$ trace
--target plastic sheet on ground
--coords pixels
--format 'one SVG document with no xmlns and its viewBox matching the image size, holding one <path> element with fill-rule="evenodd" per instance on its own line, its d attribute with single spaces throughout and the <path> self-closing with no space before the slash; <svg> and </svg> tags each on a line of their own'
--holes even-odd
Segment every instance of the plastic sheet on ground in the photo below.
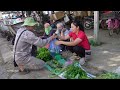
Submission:
<svg viewBox="0 0 120 90">
<path fill-rule="evenodd" d="M 64 76 L 65 71 L 61 73 L 58 73 L 54 72 L 54 68 L 52 68 L 47 64 L 44 66 L 50 71 L 56 75 L 58 75 L 60 78 L 65 79 L 66 79 Z M 93 78 L 97 77 L 89 73 L 84 69 L 82 67 L 77 61 L 74 65 L 79 67 L 84 71 L 85 71 L 88 77 L 92 79 Z M 60 56 L 62 55 L 58 55 L 54 56 L 54 57 L 58 62 L 64 66 L 64 65 L 66 61 L 67 60 L 65 60 Z"/>
<path fill-rule="evenodd" d="M 91 78 L 91 79 L 96 77 L 96 76 L 89 73 L 84 69 L 82 67 L 79 63 L 75 63 L 75 66 L 77 66 L 81 68 L 82 70 L 86 72 L 87 76 L 87 77 Z M 58 76 L 63 79 L 68 79 L 64 77 L 65 72 L 64 72 L 59 75 Z"/>
</svg>

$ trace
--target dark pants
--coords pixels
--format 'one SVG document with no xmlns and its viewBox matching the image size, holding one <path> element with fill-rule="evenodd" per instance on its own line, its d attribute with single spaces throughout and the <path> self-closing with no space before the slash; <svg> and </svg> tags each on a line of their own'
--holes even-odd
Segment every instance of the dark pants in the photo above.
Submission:
<svg viewBox="0 0 120 90">
<path fill-rule="evenodd" d="M 62 51 L 65 51 L 66 50 L 66 46 L 62 44 L 61 43 L 60 47 Z"/>
<path fill-rule="evenodd" d="M 79 46 L 68 46 L 66 47 L 68 51 L 69 50 L 73 53 L 75 53 L 82 58 L 83 57 L 85 57 L 85 49 L 83 47 Z"/>
<path fill-rule="evenodd" d="M 68 46 L 61 44 L 60 46 L 62 51 L 66 51 Z M 62 40 L 68 42 L 71 40 Z"/>
<path fill-rule="evenodd" d="M 66 51 L 67 50 L 67 46 L 62 44 L 60 46 L 62 51 Z M 67 42 L 68 41 L 70 40 L 63 40 Z"/>
</svg>

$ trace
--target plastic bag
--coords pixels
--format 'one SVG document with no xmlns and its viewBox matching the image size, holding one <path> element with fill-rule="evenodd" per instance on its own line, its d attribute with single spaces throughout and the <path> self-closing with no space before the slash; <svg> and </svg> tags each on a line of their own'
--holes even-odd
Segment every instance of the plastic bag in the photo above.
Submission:
<svg viewBox="0 0 120 90">
<path fill-rule="evenodd" d="M 71 64 L 74 63 L 72 62 L 74 61 L 69 59 L 65 62 L 64 67 L 66 67 Z"/>
<path fill-rule="evenodd" d="M 55 44 L 55 42 L 58 40 L 54 39 L 49 43 L 49 51 L 53 53 L 60 53 L 61 47 L 60 46 Z"/>
<path fill-rule="evenodd" d="M 65 14 L 64 20 L 65 22 L 69 22 L 70 20 L 68 16 L 66 15 Z"/>
</svg>

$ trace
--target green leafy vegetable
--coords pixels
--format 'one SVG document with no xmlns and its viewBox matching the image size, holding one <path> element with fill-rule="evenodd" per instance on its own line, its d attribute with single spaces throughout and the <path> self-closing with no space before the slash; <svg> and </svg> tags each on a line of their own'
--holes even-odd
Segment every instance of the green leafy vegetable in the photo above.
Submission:
<svg viewBox="0 0 120 90">
<path fill-rule="evenodd" d="M 49 50 L 45 48 L 39 48 L 37 52 L 37 56 L 36 57 L 45 61 L 45 62 L 48 61 L 52 59 L 52 55 L 51 57 Z"/>
<path fill-rule="evenodd" d="M 68 66 L 64 69 L 65 72 L 64 77 L 68 79 L 88 79 L 86 72 L 81 69 L 80 67 L 76 66 L 73 65 L 75 64 L 72 64 Z"/>
<path fill-rule="evenodd" d="M 105 73 L 100 75 L 95 78 L 97 79 L 120 79 L 120 75 L 119 75 L 116 73 L 108 72 L 110 73 Z"/>
<path fill-rule="evenodd" d="M 48 61 L 47 64 L 53 68 L 62 68 L 62 66 L 58 61 L 54 59 L 55 60 Z"/>
</svg>

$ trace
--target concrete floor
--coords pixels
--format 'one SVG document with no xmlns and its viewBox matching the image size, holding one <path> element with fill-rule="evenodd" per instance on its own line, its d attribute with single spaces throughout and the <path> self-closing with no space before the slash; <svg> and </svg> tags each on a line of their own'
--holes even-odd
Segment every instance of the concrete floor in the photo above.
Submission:
<svg viewBox="0 0 120 90">
<path fill-rule="evenodd" d="M 104 44 L 100 46 L 94 47 L 91 46 L 92 52 L 92 60 L 88 61 L 88 65 L 89 63 L 90 65 L 98 68 L 99 69 L 101 69 L 111 72 L 117 71 L 116 70 L 120 65 L 120 34 L 116 35 L 118 34 L 114 34 L 111 38 L 110 35 L 109 37 L 108 30 L 101 30 L 101 28 L 99 32 L 100 38 L 99 37 L 100 41 L 104 43 Z M 94 31 L 92 30 L 86 30 L 86 35 L 87 33 L 88 38 L 93 38 L 94 35 L 93 34 Z M 119 71 L 118 73 L 120 73 Z"/>
</svg>

